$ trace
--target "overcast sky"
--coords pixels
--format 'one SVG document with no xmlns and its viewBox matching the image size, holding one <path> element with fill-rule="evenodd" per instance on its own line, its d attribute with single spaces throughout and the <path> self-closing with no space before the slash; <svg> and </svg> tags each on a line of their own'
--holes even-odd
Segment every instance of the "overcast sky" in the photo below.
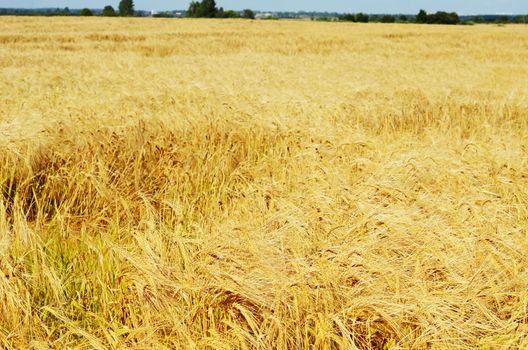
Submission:
<svg viewBox="0 0 528 350">
<path fill-rule="evenodd" d="M 448 11 L 456 11 L 461 14 L 492 13 L 504 13 L 523 14 L 528 13 L 528 0 L 244 0 L 217 0 L 217 5 L 229 9 L 237 9 L 250 8 L 256 10 L 268 10 L 289 11 L 306 10 L 348 12 L 387 13 L 415 13 L 422 8 L 431 11 L 443 10 Z M 101 8 L 108 4 L 117 7 L 119 0 L 0 0 L 0 7 L 40 7 Z M 186 9 L 190 0 L 135 0 L 136 9 L 151 10 L 163 10 Z"/>
</svg>

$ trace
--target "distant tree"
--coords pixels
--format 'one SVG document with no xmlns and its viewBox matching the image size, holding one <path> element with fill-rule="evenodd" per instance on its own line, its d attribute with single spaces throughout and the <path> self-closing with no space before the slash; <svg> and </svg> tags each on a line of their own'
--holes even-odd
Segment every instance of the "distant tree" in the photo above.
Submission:
<svg viewBox="0 0 528 350">
<path fill-rule="evenodd" d="M 215 0 L 204 0 L 200 1 L 191 1 L 188 8 L 187 13 L 187 17 L 193 17 L 197 18 L 201 17 L 208 18 L 237 18 L 241 17 L 241 14 L 239 12 L 231 10 L 225 10 L 221 7 L 217 8 Z M 254 18 L 255 16 L 254 12 L 250 10 L 244 10 L 242 15 L 244 18 Z"/>
<path fill-rule="evenodd" d="M 416 23 L 427 23 L 428 21 L 428 15 L 426 11 L 422 9 L 421 9 L 416 17 Z"/>
<path fill-rule="evenodd" d="M 240 13 L 236 11 L 232 10 L 230 10 L 224 11 L 223 8 L 220 8 L 217 13 L 216 17 L 219 18 L 240 18 Z"/>
<path fill-rule="evenodd" d="M 252 10 L 248 9 L 244 9 L 242 15 L 243 18 L 250 19 L 255 19 L 255 14 Z"/>
<path fill-rule="evenodd" d="M 37 15 L 56 16 L 68 16 L 72 15 L 68 7 L 66 7 L 63 9 L 58 8 L 54 9 L 48 9 L 44 12 L 43 12 L 39 10 L 33 11 L 34 10 L 29 10 L 28 14 L 31 15 Z"/>
<path fill-rule="evenodd" d="M 369 16 L 367 14 L 361 13 L 357 13 L 355 17 L 356 17 L 356 22 L 364 23 L 368 23 L 369 21 Z"/>
<path fill-rule="evenodd" d="M 416 23 L 440 24 L 450 24 L 452 25 L 460 23 L 460 18 L 458 14 L 454 12 L 449 13 L 441 11 L 437 12 L 434 14 L 428 14 L 425 10 L 421 10 L 416 17 Z"/>
<path fill-rule="evenodd" d="M 80 12 L 80 16 L 93 16 L 94 14 L 91 9 L 86 8 L 82 8 Z"/>
<path fill-rule="evenodd" d="M 164 11 L 165 12 L 161 12 L 152 14 L 152 17 L 157 18 L 173 18 L 175 17 L 173 13 L 172 12 Z"/>
<path fill-rule="evenodd" d="M 212 18 L 216 17 L 218 10 L 216 6 L 215 0 L 202 0 L 201 7 L 202 15 L 203 13 L 202 17 Z"/>
<path fill-rule="evenodd" d="M 454 12 L 450 13 L 439 11 L 434 14 L 428 15 L 427 18 L 427 23 L 432 24 L 448 24 L 453 25 L 458 24 L 460 23 L 460 19 L 457 13 Z"/>
<path fill-rule="evenodd" d="M 105 6 L 102 12 L 102 16 L 111 17 L 115 17 L 116 15 L 116 13 L 113 7 L 109 5 Z"/>
<path fill-rule="evenodd" d="M 354 14 L 347 13 L 349 14 L 345 14 L 339 18 L 343 21 L 348 21 L 365 23 L 369 22 L 370 17 L 366 14 L 362 13 Z"/>
<path fill-rule="evenodd" d="M 205 17 L 207 18 L 222 17 L 224 12 L 222 8 L 221 12 L 216 6 L 215 0 L 203 0 L 200 2 L 196 1 L 192 1 L 189 6 L 187 13 L 188 17 Z"/>
<path fill-rule="evenodd" d="M 528 23 L 528 15 L 524 16 L 520 15 L 522 16 L 519 16 L 515 17 L 514 21 L 516 22 L 514 23 L 520 24 L 524 24 Z"/>
<path fill-rule="evenodd" d="M 498 16 L 495 21 L 497 23 L 501 23 L 505 24 L 510 22 L 510 17 L 508 16 Z"/>
<path fill-rule="evenodd" d="M 119 12 L 120 16 L 127 17 L 133 16 L 135 11 L 134 10 L 134 4 L 133 0 L 121 0 L 119 4 Z"/>
<path fill-rule="evenodd" d="M 344 15 L 340 17 L 340 20 L 345 21 L 347 21 L 356 22 L 356 16 L 353 14 L 349 13 L 345 13 Z"/>
<path fill-rule="evenodd" d="M 408 17 L 405 15 L 400 15 L 399 17 L 399 21 L 402 22 L 408 22 Z"/>
<path fill-rule="evenodd" d="M 394 16 L 390 15 L 385 15 L 380 18 L 380 22 L 385 23 L 393 23 L 397 20 L 396 19 Z"/>
<path fill-rule="evenodd" d="M 195 1 L 192 1 L 189 6 L 187 12 L 187 16 L 190 17 L 199 17 L 200 11 L 201 6 L 199 2 Z"/>
<path fill-rule="evenodd" d="M 483 23 L 485 22 L 484 18 L 483 18 L 480 16 L 474 16 L 472 19 L 473 22 L 476 23 Z"/>
</svg>

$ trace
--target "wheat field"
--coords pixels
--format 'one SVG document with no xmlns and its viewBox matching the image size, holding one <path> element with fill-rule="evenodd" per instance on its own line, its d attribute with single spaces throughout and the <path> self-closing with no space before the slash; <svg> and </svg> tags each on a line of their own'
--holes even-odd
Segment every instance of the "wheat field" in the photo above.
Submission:
<svg viewBox="0 0 528 350">
<path fill-rule="evenodd" d="M 275 21 L 3 17 L 0 26 L 0 347 L 11 349 L 393 349 L 528 349 L 528 29 L 524 25 L 431 26 Z"/>
</svg>

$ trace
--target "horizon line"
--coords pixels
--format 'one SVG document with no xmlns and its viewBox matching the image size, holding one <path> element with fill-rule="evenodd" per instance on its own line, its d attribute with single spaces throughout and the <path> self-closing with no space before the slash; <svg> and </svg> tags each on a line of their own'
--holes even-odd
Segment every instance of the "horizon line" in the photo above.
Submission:
<svg viewBox="0 0 528 350">
<path fill-rule="evenodd" d="M 316 13 L 333 13 L 337 14 L 358 13 L 364 13 L 370 15 L 416 15 L 415 13 L 395 12 L 380 12 L 348 11 L 311 10 L 251 10 L 258 12 L 281 13 L 297 13 L 301 12 Z M 76 8 L 51 6 L 49 7 L 0 7 L 0 9 L 19 9 L 32 10 L 55 9 L 63 9 L 67 8 L 70 10 L 82 10 L 83 8 L 87 8 L 93 10 L 103 10 L 103 7 L 91 7 Z M 528 15 L 528 13 L 506 13 L 502 12 L 490 13 L 460 13 L 456 11 L 445 10 L 441 12 L 454 12 L 461 16 L 475 16 L 498 15 L 507 16 Z M 175 9 L 157 10 L 137 9 L 134 11 L 155 12 L 186 12 L 188 9 Z M 227 10 L 242 11 L 245 9 L 236 10 L 238 9 L 229 9 Z"/>
</svg>

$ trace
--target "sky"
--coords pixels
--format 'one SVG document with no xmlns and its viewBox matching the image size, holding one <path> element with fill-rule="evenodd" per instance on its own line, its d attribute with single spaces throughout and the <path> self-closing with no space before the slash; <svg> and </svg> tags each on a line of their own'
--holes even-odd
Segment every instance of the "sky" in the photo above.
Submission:
<svg viewBox="0 0 528 350">
<path fill-rule="evenodd" d="M 225 8 L 238 10 L 248 8 L 255 10 L 274 11 L 296 11 L 300 10 L 313 11 L 385 13 L 399 13 L 414 14 L 423 8 L 429 12 L 440 11 L 455 11 L 461 14 L 528 14 L 528 0 L 389 0 L 216 0 L 217 5 Z M 109 4 L 116 8 L 120 0 L 0 0 L 0 7 L 24 7 L 29 8 L 46 7 L 73 8 L 101 8 Z M 190 0 L 135 0 L 136 9 L 149 10 L 164 10 L 187 9 Z"/>
</svg>

